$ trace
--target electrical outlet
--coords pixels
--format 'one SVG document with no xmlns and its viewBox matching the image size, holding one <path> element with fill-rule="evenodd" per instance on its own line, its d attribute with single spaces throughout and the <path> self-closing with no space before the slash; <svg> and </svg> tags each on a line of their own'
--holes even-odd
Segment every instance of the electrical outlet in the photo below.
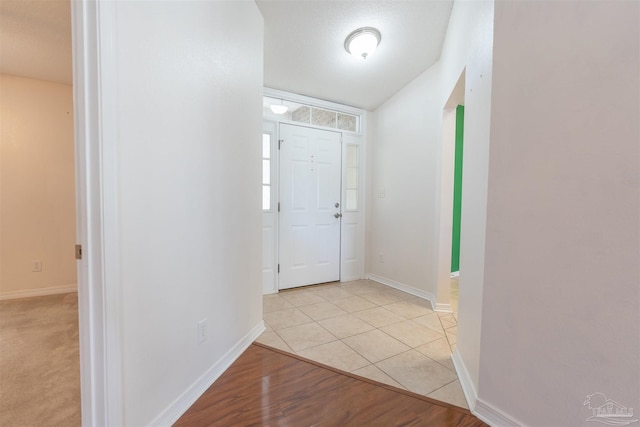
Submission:
<svg viewBox="0 0 640 427">
<path fill-rule="evenodd" d="M 198 344 L 202 344 L 207 338 L 208 328 L 208 323 L 207 325 L 208 320 L 206 318 L 201 320 L 197 323 L 197 330 Z"/>
<path fill-rule="evenodd" d="M 379 255 L 379 263 L 384 263 L 384 256 L 381 252 Z"/>
<path fill-rule="evenodd" d="M 380 198 L 385 198 L 386 194 L 386 191 L 384 187 L 382 187 L 378 189 L 377 193 L 377 197 Z"/>
<path fill-rule="evenodd" d="M 42 261 L 40 260 L 32 260 L 32 272 L 42 272 Z"/>
</svg>

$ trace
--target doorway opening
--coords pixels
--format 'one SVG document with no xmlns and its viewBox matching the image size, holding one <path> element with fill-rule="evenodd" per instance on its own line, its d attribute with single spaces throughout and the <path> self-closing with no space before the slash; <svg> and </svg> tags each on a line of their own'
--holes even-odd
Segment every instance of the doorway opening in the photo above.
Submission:
<svg viewBox="0 0 640 427">
<path fill-rule="evenodd" d="M 275 293 L 283 289 L 329 282 L 364 279 L 364 209 L 365 205 L 364 166 L 364 136 L 361 130 L 365 128 L 366 113 L 358 109 L 285 92 L 265 89 L 263 108 L 264 114 L 262 160 L 263 165 L 263 294 Z M 285 107 L 285 113 L 275 114 L 271 106 Z"/>
<path fill-rule="evenodd" d="M 465 71 L 463 70 L 443 109 L 443 134 L 441 158 L 440 185 L 440 205 L 437 285 L 437 299 L 436 310 L 450 312 L 457 307 L 457 280 L 460 270 L 460 244 L 462 235 L 461 230 L 462 182 L 463 144 L 462 140 L 464 124 Z M 452 302 L 452 279 L 455 293 L 456 300 Z"/>
<path fill-rule="evenodd" d="M 47 2 L 46 7 L 36 2 L 3 2 L 0 11 L 3 28 L 0 121 L 0 180 L 2 184 L 0 195 L 0 339 L 3 344 L 0 350 L 0 425 L 77 425 L 81 423 L 78 285 L 74 247 L 76 240 L 76 207 L 74 111 L 74 94 L 72 66 L 71 3 L 63 1 Z"/>
</svg>

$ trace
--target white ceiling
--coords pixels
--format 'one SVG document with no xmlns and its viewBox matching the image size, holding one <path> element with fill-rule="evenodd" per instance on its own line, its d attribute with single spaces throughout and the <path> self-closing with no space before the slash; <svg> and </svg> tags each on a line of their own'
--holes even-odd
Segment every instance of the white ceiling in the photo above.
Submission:
<svg viewBox="0 0 640 427">
<path fill-rule="evenodd" d="M 265 19 L 265 67 L 264 72 L 265 86 L 371 110 L 376 108 L 438 60 L 441 52 L 454 0 L 412 0 L 408 1 L 392 0 L 315 0 L 310 1 L 292 0 L 255 0 Z M 375 54 L 366 60 L 355 59 L 344 50 L 344 40 L 353 30 L 366 26 L 375 27 L 382 33 L 382 40 Z"/>
<path fill-rule="evenodd" d="M 452 0 L 255 0 L 265 19 L 265 86 L 362 108 L 373 110 L 439 59 L 452 7 Z M 71 84 L 72 76 L 70 0 L 0 0 L 0 73 L 10 74 Z M 344 50 L 344 41 L 349 32 L 364 26 L 373 26 L 382 32 L 382 40 L 376 54 L 366 60 L 355 59 Z"/>
<path fill-rule="evenodd" d="M 71 24 L 70 15 L 70 0 L 0 0 L 0 73 L 9 74 L 63 83 L 72 84 Z"/>
</svg>

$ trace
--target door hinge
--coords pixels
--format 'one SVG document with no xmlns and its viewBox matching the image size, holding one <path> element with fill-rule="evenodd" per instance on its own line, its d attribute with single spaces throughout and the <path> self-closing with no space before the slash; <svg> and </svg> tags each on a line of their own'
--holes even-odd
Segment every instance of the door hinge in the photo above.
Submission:
<svg viewBox="0 0 640 427">
<path fill-rule="evenodd" d="M 78 260 L 82 260 L 82 245 L 78 244 L 76 244 L 75 247 L 75 259 Z"/>
<path fill-rule="evenodd" d="M 280 273 L 280 264 L 278 264 L 277 267 L 277 272 Z"/>
<path fill-rule="evenodd" d="M 280 202 L 278 202 L 277 209 L 278 212 L 280 212 Z"/>
<path fill-rule="evenodd" d="M 279 140 L 278 141 L 278 149 L 282 148 L 281 147 L 281 144 L 285 141 L 281 139 Z"/>
</svg>

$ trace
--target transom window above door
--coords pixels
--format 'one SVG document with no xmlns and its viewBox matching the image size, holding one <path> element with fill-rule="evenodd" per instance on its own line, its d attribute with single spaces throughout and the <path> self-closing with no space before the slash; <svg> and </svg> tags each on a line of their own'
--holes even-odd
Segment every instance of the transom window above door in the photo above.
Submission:
<svg viewBox="0 0 640 427">
<path fill-rule="evenodd" d="M 263 99 L 263 117 L 267 118 L 297 122 L 352 132 L 360 132 L 360 117 L 356 115 L 294 102 L 265 96 Z"/>
</svg>

